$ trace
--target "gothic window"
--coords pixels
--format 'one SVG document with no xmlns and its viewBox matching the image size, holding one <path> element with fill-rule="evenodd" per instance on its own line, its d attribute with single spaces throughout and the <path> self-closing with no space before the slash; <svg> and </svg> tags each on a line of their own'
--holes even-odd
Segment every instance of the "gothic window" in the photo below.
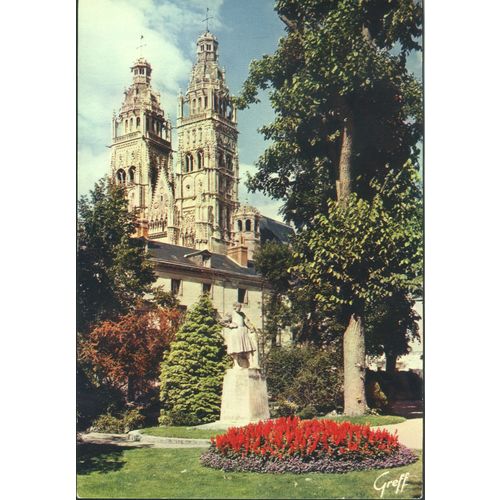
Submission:
<svg viewBox="0 0 500 500">
<path fill-rule="evenodd" d="M 140 117 L 137 117 L 136 120 L 136 128 L 139 128 L 140 124 Z"/>
<path fill-rule="evenodd" d="M 232 165 L 232 157 L 229 155 L 227 155 L 226 158 L 226 166 L 228 170 L 232 170 L 233 166 Z"/>
<path fill-rule="evenodd" d="M 224 155 L 222 152 L 220 153 L 219 154 L 219 168 L 225 168 Z"/>
<path fill-rule="evenodd" d="M 130 183 L 132 183 L 134 182 L 135 174 L 135 168 L 133 165 L 129 170 L 129 179 Z"/>
<path fill-rule="evenodd" d="M 200 112 L 202 108 L 202 98 L 200 98 L 202 97 L 198 98 L 198 108 Z"/>
<path fill-rule="evenodd" d="M 125 184 L 126 180 L 126 175 L 124 170 L 123 169 L 119 169 L 116 173 L 116 178 L 118 183 L 121 184 Z"/>
<path fill-rule="evenodd" d="M 203 44 L 201 45 L 200 46 L 201 50 L 203 51 L 205 46 Z"/>
<path fill-rule="evenodd" d="M 208 97 L 206 96 L 204 96 L 204 104 L 205 110 L 208 106 Z"/>
<path fill-rule="evenodd" d="M 128 120 L 125 120 L 125 133 L 129 132 L 128 131 Z"/>
<path fill-rule="evenodd" d="M 203 153 L 202 151 L 198 151 L 197 156 L 197 165 L 198 169 L 202 169 L 203 167 Z"/>
<path fill-rule="evenodd" d="M 212 48 L 211 44 L 208 44 L 207 46 L 207 50 L 211 50 Z"/>
<path fill-rule="evenodd" d="M 251 220 L 249 219 L 248 218 L 245 222 L 245 231 L 251 231 Z"/>
<path fill-rule="evenodd" d="M 243 221 L 239 220 L 237 222 L 238 231 L 240 231 L 241 232 L 243 228 L 242 222 Z"/>
<path fill-rule="evenodd" d="M 185 158 L 186 166 L 186 172 L 192 172 L 193 170 L 193 159 L 191 155 L 192 154 L 187 154 Z"/>
<path fill-rule="evenodd" d="M 150 122 L 149 118 L 146 118 L 146 130 L 149 131 L 150 126 Z"/>
</svg>

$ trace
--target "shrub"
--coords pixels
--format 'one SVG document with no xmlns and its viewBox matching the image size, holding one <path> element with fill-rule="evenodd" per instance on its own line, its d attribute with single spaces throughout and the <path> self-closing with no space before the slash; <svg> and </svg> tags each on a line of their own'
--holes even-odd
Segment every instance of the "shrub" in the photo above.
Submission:
<svg viewBox="0 0 500 500">
<path fill-rule="evenodd" d="M 123 433 L 123 423 L 121 419 L 110 414 L 105 414 L 100 416 L 94 421 L 92 425 L 91 430 L 99 432 L 112 433 Z"/>
<path fill-rule="evenodd" d="M 281 398 L 279 398 L 273 410 L 273 414 L 277 417 L 285 417 L 289 416 L 296 415 L 299 409 L 297 404 L 291 401 Z"/>
<path fill-rule="evenodd" d="M 119 418 L 108 413 L 100 416 L 93 422 L 91 429 L 93 431 L 109 433 L 126 433 L 132 430 L 143 427 L 145 417 L 141 415 L 138 409 L 133 409 L 125 412 Z"/>
<path fill-rule="evenodd" d="M 236 471 L 287 472 L 345 472 L 364 469 L 401 466 L 416 460 L 416 456 L 409 450 L 399 444 L 397 436 L 391 434 L 386 430 L 372 430 L 368 425 L 358 425 L 347 422 L 340 423 L 327 420 L 302 420 L 296 417 L 288 417 L 264 421 L 238 428 L 231 428 L 224 434 L 211 439 L 211 448 L 201 456 L 202 465 Z"/>
<path fill-rule="evenodd" d="M 277 347 L 270 350 L 265 359 L 265 366 L 268 389 L 271 399 L 279 403 L 286 400 L 297 405 L 297 409 L 292 413 L 286 413 L 279 408 L 278 416 L 288 416 L 307 407 L 313 407 L 319 412 L 325 413 L 333 409 L 340 409 L 343 403 L 342 380 L 342 364 L 341 351 L 337 346 L 325 347 L 319 347 L 311 345 L 297 345 L 290 347 Z"/>
<path fill-rule="evenodd" d="M 311 419 L 315 417 L 317 413 L 317 411 L 315 407 L 310 405 L 308 405 L 299 412 L 298 415 L 301 419 Z"/>
<path fill-rule="evenodd" d="M 162 422 L 170 421 L 178 425 L 191 425 L 195 423 L 206 423 L 214 421 L 219 417 L 226 357 L 220 325 L 217 320 L 215 311 L 208 297 L 204 295 L 194 307 L 188 311 L 185 322 L 179 330 L 169 352 L 166 353 L 161 367 L 160 384 L 160 398 L 164 404 L 164 412 L 160 418 Z"/>
<path fill-rule="evenodd" d="M 384 410 L 388 405 L 388 399 L 385 394 L 382 390 L 378 382 L 372 382 L 368 384 L 366 392 L 367 402 L 370 408 L 373 409 Z"/>
</svg>

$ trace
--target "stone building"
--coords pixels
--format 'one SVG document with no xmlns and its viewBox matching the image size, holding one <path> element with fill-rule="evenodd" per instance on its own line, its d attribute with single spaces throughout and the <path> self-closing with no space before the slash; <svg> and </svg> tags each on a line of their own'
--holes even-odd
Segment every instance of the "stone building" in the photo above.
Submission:
<svg viewBox="0 0 500 500">
<path fill-rule="evenodd" d="M 237 115 L 225 78 L 225 73 L 218 63 L 218 40 L 208 29 L 197 40 L 197 52 L 186 93 L 179 95 L 177 110 L 177 146 L 172 145 L 172 124 L 161 106 L 159 94 L 153 90 L 151 83 L 152 67 L 143 56 L 131 66 L 132 84 L 126 89 L 120 112 L 112 118 L 111 178 L 126 187 L 130 210 L 137 211 L 139 222 L 138 235 L 145 237 L 158 274 L 158 284 L 177 295 L 182 305 L 188 307 L 197 301 L 201 293 L 209 293 L 215 306 L 222 316 L 232 311 L 233 302 L 240 302 L 249 321 L 258 329 L 263 328 L 263 306 L 267 286 L 253 267 L 253 255 L 258 246 L 268 240 L 286 242 L 293 232 L 290 226 L 261 215 L 256 208 L 238 202 L 239 173 Z"/>
</svg>

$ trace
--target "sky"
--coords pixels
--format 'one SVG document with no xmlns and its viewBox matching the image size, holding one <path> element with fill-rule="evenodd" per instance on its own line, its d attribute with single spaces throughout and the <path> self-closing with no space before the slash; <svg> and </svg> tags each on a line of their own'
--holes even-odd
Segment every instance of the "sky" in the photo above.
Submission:
<svg viewBox="0 0 500 500">
<path fill-rule="evenodd" d="M 228 86 L 232 94 L 238 94 L 247 75 L 250 61 L 274 52 L 279 39 L 284 33 L 283 25 L 273 10 L 274 0 L 80 0 L 78 17 L 78 190 L 80 195 L 88 192 L 97 180 L 108 173 L 110 162 L 111 118 L 114 110 L 119 111 L 123 96 L 123 91 L 132 81 L 130 67 L 141 51 L 153 68 L 152 87 L 161 93 L 161 104 L 175 126 L 177 95 L 180 89 L 185 92 L 195 55 L 195 41 L 205 28 L 206 7 L 209 7 L 210 29 L 219 40 L 219 64 L 225 68 Z M 254 164 L 265 148 L 265 141 L 256 129 L 273 121 L 273 112 L 264 94 L 260 103 L 238 113 L 240 176 L 240 201 L 256 206 L 263 215 L 282 220 L 278 212 L 281 202 L 269 198 L 260 193 L 249 193 L 245 186 L 246 174 L 255 172 Z M 421 75 L 421 57 L 411 56 L 407 66 L 417 74 Z"/>
</svg>

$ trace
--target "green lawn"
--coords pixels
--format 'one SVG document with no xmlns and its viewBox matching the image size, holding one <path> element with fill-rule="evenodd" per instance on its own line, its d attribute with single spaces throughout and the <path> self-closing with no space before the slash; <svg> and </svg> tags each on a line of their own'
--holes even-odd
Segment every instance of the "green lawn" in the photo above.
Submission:
<svg viewBox="0 0 500 500">
<path fill-rule="evenodd" d="M 191 438 L 196 439 L 208 439 L 212 436 L 225 433 L 225 430 L 218 430 L 198 429 L 190 427 L 177 427 L 171 426 L 169 427 L 150 427 L 141 430 L 144 434 L 165 437 Z M 352 417 L 328 417 L 331 419 L 339 422 L 348 421 L 359 424 L 368 424 L 372 426 L 386 425 L 404 422 L 406 418 L 397 416 L 371 415 L 372 416 Z"/>
<path fill-rule="evenodd" d="M 274 498 L 380 498 L 380 492 L 373 489 L 373 482 L 384 470 L 356 472 L 345 474 L 306 474 L 302 475 L 286 474 L 228 473 L 203 467 L 199 463 L 199 456 L 202 450 L 194 449 L 122 448 L 110 445 L 80 444 L 78 448 L 78 471 L 77 488 L 79 498 L 251 498 L 259 499 Z M 383 498 L 417 498 L 421 496 L 422 474 L 422 460 L 402 468 L 388 469 L 383 481 L 397 480 L 402 473 L 410 473 L 404 493 L 395 494 L 394 488 L 385 490 Z"/>
<path fill-rule="evenodd" d="M 351 417 L 342 416 L 334 417 L 326 417 L 330 419 L 338 422 L 349 421 L 356 424 L 367 424 L 371 426 L 378 426 L 394 424 L 400 423 L 405 421 L 406 419 L 400 416 L 384 415 L 367 415 L 369 416 Z"/>
</svg>

